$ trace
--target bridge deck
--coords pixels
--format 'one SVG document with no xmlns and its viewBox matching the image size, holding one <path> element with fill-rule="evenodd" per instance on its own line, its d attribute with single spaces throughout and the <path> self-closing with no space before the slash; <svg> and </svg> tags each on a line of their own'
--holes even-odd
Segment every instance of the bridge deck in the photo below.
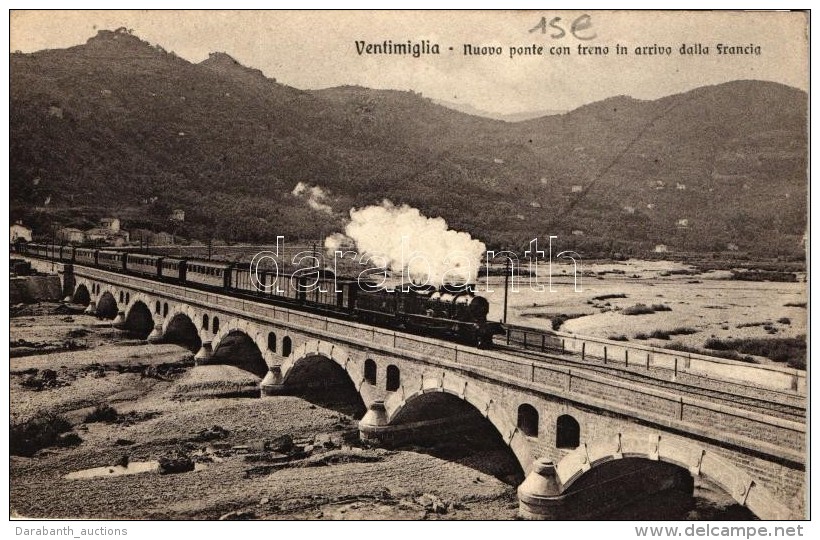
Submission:
<svg viewBox="0 0 820 540">
<path fill-rule="evenodd" d="M 441 340 L 418 336 L 263 303 L 253 299 L 230 296 L 221 292 L 200 290 L 86 267 L 75 267 L 75 274 L 109 283 L 118 287 L 126 287 L 206 309 L 217 310 L 250 320 L 290 327 L 318 343 L 325 340 L 358 349 L 376 349 L 388 354 L 442 370 L 455 372 L 525 391 L 548 395 L 612 414 L 618 414 L 680 433 L 802 465 L 805 461 L 805 422 L 787 419 L 775 411 L 755 412 L 727 398 L 720 402 L 692 391 L 684 392 L 685 386 L 669 387 L 669 381 L 648 377 L 638 380 L 628 380 L 625 374 L 631 374 L 631 369 L 601 369 L 595 366 L 561 365 L 566 360 L 557 361 L 501 350 L 482 350 Z"/>
</svg>

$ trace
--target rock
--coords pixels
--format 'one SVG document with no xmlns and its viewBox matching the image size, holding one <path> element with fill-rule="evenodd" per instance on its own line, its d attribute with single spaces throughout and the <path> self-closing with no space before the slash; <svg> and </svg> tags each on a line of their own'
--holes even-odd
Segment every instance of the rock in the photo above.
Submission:
<svg viewBox="0 0 820 540">
<path fill-rule="evenodd" d="M 415 499 L 416 503 L 425 508 L 425 510 L 438 514 L 447 514 L 447 505 L 438 497 L 434 495 L 426 493 Z"/>
<path fill-rule="evenodd" d="M 219 519 L 220 521 L 229 520 L 251 520 L 256 519 L 256 515 L 253 511 L 245 510 L 238 510 L 222 515 Z"/>
<path fill-rule="evenodd" d="M 247 445 L 249 452 L 254 452 L 259 453 L 266 452 L 269 447 L 269 441 L 265 440 L 257 440 L 251 442 Z"/>
<path fill-rule="evenodd" d="M 269 504 L 270 500 L 268 497 L 264 497 L 259 501 L 259 505 L 265 505 Z"/>
<path fill-rule="evenodd" d="M 323 447 L 327 449 L 332 449 L 341 447 L 340 441 L 331 434 L 327 433 L 315 435 L 314 442 L 315 447 Z"/>
<path fill-rule="evenodd" d="M 275 452 L 282 453 L 290 451 L 294 447 L 294 442 L 292 436 L 288 434 L 286 434 L 275 438 L 269 442 L 269 449 Z"/>
<path fill-rule="evenodd" d="M 129 455 L 127 454 L 122 454 L 114 463 L 115 467 L 116 466 L 128 467 L 129 461 Z"/>
<path fill-rule="evenodd" d="M 114 441 L 114 444 L 120 446 L 129 446 L 135 444 L 135 442 L 131 440 L 127 439 L 123 439 L 119 438 Z M 81 426 L 84 427 L 86 431 L 87 430 L 87 426 Z"/>
<path fill-rule="evenodd" d="M 173 456 L 164 456 L 159 459 L 159 474 L 174 474 L 193 471 L 195 467 L 194 463 L 188 456 L 180 455 Z"/>
</svg>

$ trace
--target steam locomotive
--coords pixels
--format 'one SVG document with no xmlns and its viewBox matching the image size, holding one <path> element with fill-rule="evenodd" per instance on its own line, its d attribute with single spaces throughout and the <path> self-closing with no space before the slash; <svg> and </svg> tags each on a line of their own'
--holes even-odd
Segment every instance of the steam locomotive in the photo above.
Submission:
<svg viewBox="0 0 820 540">
<path fill-rule="evenodd" d="M 304 270 L 284 275 L 260 269 L 252 271 L 247 263 L 229 263 L 159 256 L 142 253 L 28 243 L 15 246 L 18 252 L 35 257 L 60 261 L 64 263 L 94 267 L 154 280 L 229 293 L 235 296 L 251 297 L 261 301 L 403 331 L 445 339 L 482 348 L 492 347 L 493 336 L 506 332 L 501 324 L 486 320 L 490 303 L 470 286 L 453 287 L 411 286 L 408 291 L 391 290 L 355 280 L 336 278 L 330 271 Z"/>
</svg>

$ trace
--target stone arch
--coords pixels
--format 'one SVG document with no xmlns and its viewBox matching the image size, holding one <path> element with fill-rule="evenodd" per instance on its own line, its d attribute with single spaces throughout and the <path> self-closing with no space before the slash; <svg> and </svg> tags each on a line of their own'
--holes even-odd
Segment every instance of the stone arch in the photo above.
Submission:
<svg viewBox="0 0 820 540">
<path fill-rule="evenodd" d="M 635 458 L 675 465 L 688 471 L 693 476 L 701 476 L 716 484 L 739 503 L 763 520 L 776 520 L 799 519 L 787 506 L 781 502 L 760 482 L 715 452 L 683 439 L 663 434 L 618 434 L 614 437 L 598 439 L 584 443 L 564 456 L 554 467 L 560 489 L 563 494 L 586 473 L 600 465 L 625 458 Z"/>
<path fill-rule="evenodd" d="M 323 407 L 332 409 L 358 419 L 362 418 L 367 410 L 364 399 L 350 373 L 341 365 L 325 355 L 317 354 L 309 354 L 301 358 L 291 366 L 283 380 L 283 384 L 289 393 L 294 393 L 307 400 Z"/>
<path fill-rule="evenodd" d="M 88 288 L 85 283 L 81 283 L 76 286 L 73 294 L 71 299 L 72 303 L 79 304 L 87 306 L 91 301 L 91 294 Z"/>
<path fill-rule="evenodd" d="M 101 292 L 97 300 L 96 309 L 97 316 L 107 319 L 114 319 L 117 315 L 119 310 L 119 306 L 116 300 L 116 296 L 111 291 L 106 289 Z"/>
<path fill-rule="evenodd" d="M 261 330 L 258 326 L 248 321 L 237 318 L 228 319 L 227 322 L 223 322 L 217 330 L 213 325 L 219 319 L 215 316 L 211 318 L 212 332 L 214 333 L 212 341 L 212 348 L 215 352 L 225 337 L 234 332 L 240 332 L 246 335 L 256 346 L 260 352 L 265 363 L 269 366 L 274 364 L 272 355 L 267 349 L 266 333 Z M 203 332 L 203 336 L 208 336 L 208 332 Z"/>
<path fill-rule="evenodd" d="M 399 390 L 389 395 L 383 403 L 387 419 L 386 426 L 412 425 L 418 421 L 431 421 L 439 427 L 433 437 L 451 437 L 459 432 L 471 434 L 471 441 L 484 440 L 483 446 L 504 451 L 506 459 L 499 454 L 490 469 L 504 464 L 507 470 L 502 474 L 476 467 L 480 470 L 516 484 L 521 481 L 530 464 L 529 443 L 521 435 L 502 404 L 493 402 L 474 380 L 448 373 L 442 377 L 423 377 L 418 389 L 411 393 L 407 391 L 407 382 Z M 477 440 L 474 434 L 481 434 Z M 433 411 L 428 417 L 428 410 Z"/>
<path fill-rule="evenodd" d="M 219 340 L 213 343 L 213 351 L 210 361 L 211 363 L 232 365 L 256 375 L 261 378 L 268 373 L 268 365 L 264 357 L 264 349 L 259 347 L 258 342 L 244 329 L 236 328 L 230 331 L 220 332 Z"/>
<path fill-rule="evenodd" d="M 196 353 L 202 345 L 198 330 L 194 322 L 196 318 L 194 310 L 191 308 L 180 309 L 175 307 L 163 321 L 162 332 L 164 340 L 173 343 L 178 343 Z"/>
<path fill-rule="evenodd" d="M 151 311 L 149 307 L 150 303 L 141 298 L 137 298 L 136 294 L 134 300 L 128 307 L 125 319 L 125 329 L 135 333 L 141 339 L 146 339 L 150 334 L 154 328 L 154 321 Z"/>
<path fill-rule="evenodd" d="M 469 382 L 463 386 L 463 392 L 453 388 L 451 384 L 447 384 L 440 378 L 426 378 L 422 379 L 422 387 L 401 399 L 386 399 L 385 404 L 386 411 L 391 424 L 403 410 L 416 399 L 428 393 L 439 392 L 446 393 L 466 402 L 485 416 L 493 425 L 504 440 L 509 441 L 513 439 L 517 430 L 516 426 L 505 414 L 500 404 L 496 406 L 492 399 L 488 399 L 482 392 L 471 392 L 469 386 Z M 403 392 L 399 392 L 399 398 Z M 449 379 L 456 379 L 456 376 Z"/>
</svg>

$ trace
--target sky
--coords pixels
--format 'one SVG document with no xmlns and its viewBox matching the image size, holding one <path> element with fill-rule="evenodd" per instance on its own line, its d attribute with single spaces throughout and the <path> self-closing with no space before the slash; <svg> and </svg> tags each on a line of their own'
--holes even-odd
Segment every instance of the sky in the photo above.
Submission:
<svg viewBox="0 0 820 540">
<path fill-rule="evenodd" d="M 618 94 L 643 99 L 653 99 L 701 86 L 739 79 L 769 80 L 808 90 L 808 22 L 804 13 L 668 12 L 533 10 L 529 11 L 160 11 L 14 11 L 10 18 L 10 50 L 27 52 L 82 44 L 100 29 L 130 28 L 138 37 L 196 63 L 206 59 L 209 52 L 224 52 L 284 84 L 304 90 L 349 85 L 417 91 L 427 97 L 470 106 L 493 113 L 506 114 L 545 110 L 564 111 Z M 369 43 L 423 41 L 440 44 L 441 54 L 420 56 L 358 54 L 356 44 L 360 39 Z M 760 46 L 760 55 L 717 55 L 717 43 L 733 46 Z M 473 56 L 463 54 L 464 45 L 501 47 L 501 55 Z M 544 46 L 544 54 L 509 58 L 509 47 Z M 634 48 L 669 45 L 672 55 L 636 56 Z M 710 55 L 680 55 L 680 46 L 699 44 L 709 46 Z M 608 47 L 608 55 L 579 56 L 577 46 Z M 571 23 L 586 13 L 590 27 L 579 29 L 574 37 Z M 566 56 L 549 55 L 549 47 L 568 46 L 572 53 Z M 561 31 L 547 25 L 541 33 L 541 17 L 547 24 L 558 16 Z M 615 44 L 626 48 L 628 55 L 616 55 Z"/>
</svg>

